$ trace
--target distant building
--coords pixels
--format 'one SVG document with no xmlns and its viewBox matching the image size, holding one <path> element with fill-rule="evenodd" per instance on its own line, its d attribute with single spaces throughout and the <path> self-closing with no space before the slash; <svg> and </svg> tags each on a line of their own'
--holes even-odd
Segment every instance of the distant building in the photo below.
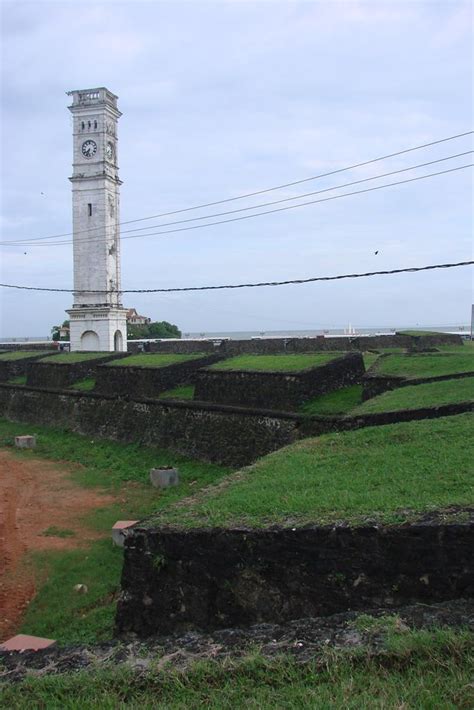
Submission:
<svg viewBox="0 0 474 710">
<path fill-rule="evenodd" d="M 146 317 L 141 315 L 137 313 L 136 309 L 132 308 L 127 310 L 126 315 L 127 324 L 134 325 L 147 325 L 151 323 L 151 318 Z"/>
</svg>

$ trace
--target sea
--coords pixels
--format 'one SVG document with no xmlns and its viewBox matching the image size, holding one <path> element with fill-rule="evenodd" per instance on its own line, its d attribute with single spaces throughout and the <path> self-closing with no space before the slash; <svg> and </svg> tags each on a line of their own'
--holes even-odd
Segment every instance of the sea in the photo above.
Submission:
<svg viewBox="0 0 474 710">
<path fill-rule="evenodd" d="M 471 326 L 465 323 L 439 326 L 427 325 L 415 325 L 370 327 L 349 325 L 345 328 L 297 330 L 288 329 L 284 330 L 252 331 L 215 331 L 183 332 L 182 339 L 229 339 L 242 340 L 256 338 L 304 338 L 324 335 L 328 337 L 347 336 L 355 337 L 380 334 L 387 335 L 393 334 L 397 331 L 408 330 L 433 331 L 445 333 L 453 333 L 468 337 L 471 332 Z M 0 343 L 22 343 L 45 342 L 51 339 L 50 336 L 30 336 L 26 337 L 9 337 L 0 338 Z"/>
</svg>

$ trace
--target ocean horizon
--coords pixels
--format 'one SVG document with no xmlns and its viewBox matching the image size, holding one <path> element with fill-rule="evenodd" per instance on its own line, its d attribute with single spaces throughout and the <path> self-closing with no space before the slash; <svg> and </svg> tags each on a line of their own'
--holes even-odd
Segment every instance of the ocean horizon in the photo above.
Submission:
<svg viewBox="0 0 474 710">
<path fill-rule="evenodd" d="M 471 326 L 467 324 L 455 324 L 440 326 L 427 325 L 383 326 L 365 326 L 351 325 L 345 328 L 322 329 L 318 328 L 301 330 L 301 329 L 268 330 L 216 331 L 182 331 L 182 339 L 201 339 L 206 338 L 211 339 L 226 338 L 238 340 L 257 338 L 288 338 L 326 336 L 349 336 L 353 337 L 380 334 L 389 335 L 402 330 L 411 330 L 430 331 L 446 333 L 457 333 L 469 335 Z M 7 343 L 44 342 L 51 341 L 51 336 L 19 336 L 15 337 L 0 337 L 0 343 Z"/>
</svg>

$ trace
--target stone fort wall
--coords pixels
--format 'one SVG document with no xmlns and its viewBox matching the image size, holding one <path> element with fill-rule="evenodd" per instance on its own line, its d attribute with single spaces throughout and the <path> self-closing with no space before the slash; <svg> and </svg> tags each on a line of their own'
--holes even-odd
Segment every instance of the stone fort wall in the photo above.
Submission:
<svg viewBox="0 0 474 710">
<path fill-rule="evenodd" d="M 202 370 L 196 374 L 194 400 L 254 407 L 267 408 L 286 411 L 295 409 L 304 401 L 349 385 L 361 382 L 365 369 L 361 352 L 353 352 L 336 358 L 328 363 L 305 371 L 290 373 L 280 372 L 216 370 Z"/>
</svg>

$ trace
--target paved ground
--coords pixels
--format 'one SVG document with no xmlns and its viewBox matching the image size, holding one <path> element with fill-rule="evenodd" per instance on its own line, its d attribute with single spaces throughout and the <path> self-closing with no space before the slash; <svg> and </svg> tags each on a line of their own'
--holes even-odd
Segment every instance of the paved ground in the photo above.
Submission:
<svg viewBox="0 0 474 710">
<path fill-rule="evenodd" d="M 70 478 L 71 466 L 33 459 L 23 459 L 8 451 L 2 450 L 0 454 L 0 642 L 16 633 L 24 611 L 35 592 L 35 577 L 33 567 L 28 558 L 28 553 L 40 550 L 55 550 L 76 548 L 96 538 L 100 535 L 84 525 L 81 520 L 88 511 L 114 501 L 113 497 L 104 495 L 97 489 L 86 489 L 75 484 Z M 44 531 L 53 526 L 74 531 L 75 536 L 64 538 L 44 535 Z"/>
</svg>

